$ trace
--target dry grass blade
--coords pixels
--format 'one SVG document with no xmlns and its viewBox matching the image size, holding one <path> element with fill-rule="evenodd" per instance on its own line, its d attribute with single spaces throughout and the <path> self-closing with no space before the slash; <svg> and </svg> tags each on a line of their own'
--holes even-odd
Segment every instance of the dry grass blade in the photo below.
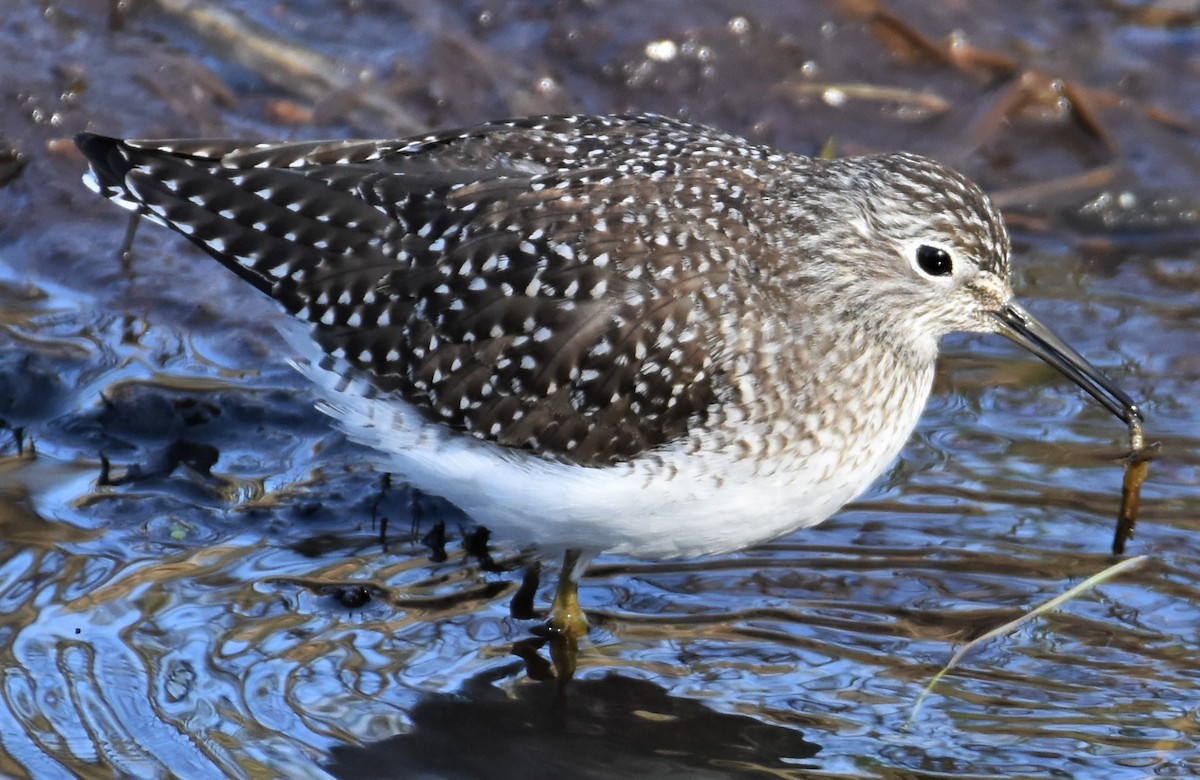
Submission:
<svg viewBox="0 0 1200 780">
<path fill-rule="evenodd" d="M 918 697 L 905 724 L 906 730 L 914 722 L 924 701 L 939 681 L 951 671 L 966 655 L 991 639 L 1011 633 L 1023 625 L 1119 575 L 1142 565 L 1148 560 L 1148 556 L 1142 555 L 1119 562 L 1090 577 L 1067 591 L 1034 608 L 1016 619 L 1000 626 L 967 643 L 954 654 L 949 661 L 930 681 Z"/>
</svg>

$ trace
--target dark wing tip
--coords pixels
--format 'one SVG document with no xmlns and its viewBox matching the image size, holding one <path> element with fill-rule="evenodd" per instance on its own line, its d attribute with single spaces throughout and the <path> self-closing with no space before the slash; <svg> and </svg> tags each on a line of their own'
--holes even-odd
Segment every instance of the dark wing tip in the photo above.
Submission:
<svg viewBox="0 0 1200 780">
<path fill-rule="evenodd" d="M 121 152 L 124 142 L 120 139 L 87 132 L 76 134 L 74 141 L 76 145 L 87 159 L 101 191 L 106 193 L 111 191 L 124 189 L 123 182 L 131 166 L 128 155 Z"/>
<path fill-rule="evenodd" d="M 89 132 L 81 132 L 75 135 L 74 140 L 77 146 L 90 158 L 95 150 L 117 141 L 117 139 Z"/>
</svg>

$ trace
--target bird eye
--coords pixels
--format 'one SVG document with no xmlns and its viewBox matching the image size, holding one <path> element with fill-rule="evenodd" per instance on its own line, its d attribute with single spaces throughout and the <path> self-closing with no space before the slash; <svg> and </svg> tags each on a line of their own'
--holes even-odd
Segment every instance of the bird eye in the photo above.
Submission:
<svg viewBox="0 0 1200 780">
<path fill-rule="evenodd" d="M 917 264 L 922 271 L 931 276 L 945 276 L 952 273 L 953 265 L 950 254 L 944 249 L 928 245 L 920 245 L 916 251 Z"/>
</svg>

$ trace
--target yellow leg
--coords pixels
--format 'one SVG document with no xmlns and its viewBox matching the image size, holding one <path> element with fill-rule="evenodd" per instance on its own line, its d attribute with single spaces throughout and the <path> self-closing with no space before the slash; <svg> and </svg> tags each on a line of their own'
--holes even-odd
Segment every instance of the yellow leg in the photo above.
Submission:
<svg viewBox="0 0 1200 780">
<path fill-rule="evenodd" d="M 578 582 L 587 561 L 579 550 L 569 550 L 565 553 L 562 571 L 551 610 L 548 626 L 553 633 L 577 639 L 586 635 L 588 631 L 588 625 L 585 613 L 580 606 L 578 596 Z"/>
<path fill-rule="evenodd" d="M 579 603 L 578 594 L 578 583 L 590 556 L 585 557 L 579 550 L 568 550 L 565 555 L 561 574 L 548 621 L 550 632 L 550 654 L 561 684 L 570 680 L 575 672 L 579 638 L 586 636 L 588 629 L 587 618 Z"/>
</svg>

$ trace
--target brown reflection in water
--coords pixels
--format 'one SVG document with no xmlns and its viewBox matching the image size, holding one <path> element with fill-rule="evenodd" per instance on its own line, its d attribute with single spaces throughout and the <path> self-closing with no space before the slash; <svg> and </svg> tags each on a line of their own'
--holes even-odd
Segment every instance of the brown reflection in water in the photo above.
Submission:
<svg viewBox="0 0 1200 780">
<path fill-rule="evenodd" d="M 422 698 L 411 711 L 413 728 L 408 733 L 362 748 L 337 748 L 327 769 L 338 778 L 373 778 L 413 776 L 444 776 L 508 778 L 589 778 L 685 776 L 699 778 L 766 777 L 807 766 L 820 749 L 796 729 L 769 725 L 749 716 L 718 712 L 696 701 L 671 697 L 652 682 L 608 675 L 575 683 L 567 691 L 544 685 L 524 685 L 508 690 L 496 689 L 486 677 L 469 681 L 460 696 L 433 695 Z"/>
</svg>

